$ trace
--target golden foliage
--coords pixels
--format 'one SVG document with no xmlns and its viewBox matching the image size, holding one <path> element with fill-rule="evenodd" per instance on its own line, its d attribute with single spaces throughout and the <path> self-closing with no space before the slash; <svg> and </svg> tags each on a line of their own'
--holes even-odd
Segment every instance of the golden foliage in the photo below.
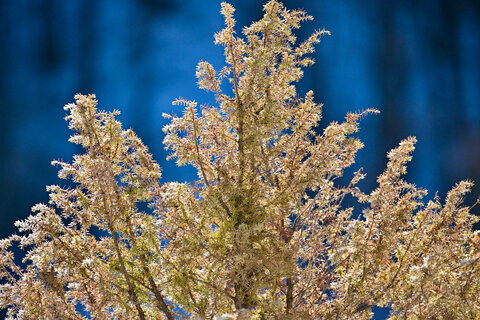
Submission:
<svg viewBox="0 0 480 320">
<path fill-rule="evenodd" d="M 327 31 L 319 30 L 298 46 L 293 31 L 312 18 L 302 11 L 285 9 L 279 2 L 272 0 L 265 5 L 263 18 L 244 29 L 240 37 L 234 31 L 233 7 L 223 2 L 221 12 L 225 19 L 225 28 L 215 35 L 215 43 L 225 48 L 226 66 L 218 72 L 207 62 L 200 62 L 196 73 L 199 87 L 215 94 L 218 106 L 201 105 L 181 98 L 173 103 L 184 108 L 182 116 L 166 115 L 171 123 L 164 127 L 166 147 L 178 165 L 192 165 L 198 170 L 198 180 L 192 183 L 160 183 L 160 168 L 141 141 L 131 130 L 123 130 L 114 113 L 99 111 L 94 96 L 76 95 L 74 104 L 67 105 L 69 126 L 75 132 L 70 141 L 81 145 L 86 152 L 75 156 L 72 163 L 54 161 L 60 168 L 59 177 L 76 182 L 73 188 L 49 186 L 50 202 L 32 207 L 35 214 L 16 224 L 22 235 L 14 235 L 0 242 L 0 307 L 8 308 L 10 319 L 183 319 L 368 319 L 372 317 L 371 306 L 391 307 L 391 319 L 480 319 L 480 264 L 479 233 L 471 230 L 477 219 L 461 201 L 473 184 L 465 180 L 451 190 L 443 204 L 437 199 L 426 203 L 422 200 L 427 192 L 403 180 L 416 140 L 409 137 L 388 154 L 388 166 L 378 179 L 378 187 L 370 194 L 362 193 L 356 184 L 365 176 L 359 169 L 346 187 L 335 182 L 354 163 L 356 154 L 363 145 L 355 135 L 362 117 L 377 110 L 348 114 L 342 123 L 333 122 L 317 135 L 316 127 L 321 117 L 321 105 L 315 104 L 312 91 L 299 98 L 294 84 L 303 76 L 302 68 L 314 63 L 309 54 Z M 354 196 L 365 209 L 359 215 L 342 203 L 346 195 Z M 11 248 L 16 241 L 24 251 L 24 264 L 16 264 Z M 148 203 L 153 210 L 149 213 L 139 210 L 140 203 Z"/>
</svg>

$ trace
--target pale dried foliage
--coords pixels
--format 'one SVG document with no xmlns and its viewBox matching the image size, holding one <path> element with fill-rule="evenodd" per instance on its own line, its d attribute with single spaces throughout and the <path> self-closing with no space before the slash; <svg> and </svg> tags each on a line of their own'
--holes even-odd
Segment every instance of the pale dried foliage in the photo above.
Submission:
<svg viewBox="0 0 480 320">
<path fill-rule="evenodd" d="M 321 106 L 316 104 L 311 91 L 302 98 L 298 97 L 294 83 L 302 77 L 302 67 L 313 64 L 313 60 L 307 56 L 327 31 L 318 31 L 298 46 L 293 32 L 302 22 L 313 19 L 301 11 L 289 11 L 273 0 L 264 6 L 265 17 L 243 30 L 243 36 L 237 36 L 234 30 L 233 8 L 224 2 L 221 12 L 225 18 L 226 27 L 215 35 L 215 42 L 225 48 L 226 66 L 218 72 L 207 62 L 201 62 L 197 69 L 198 86 L 215 94 L 217 106 L 197 106 L 196 102 L 179 99 L 173 103 L 184 107 L 183 116 L 167 115 L 171 123 L 164 128 L 166 146 L 179 165 L 191 164 L 198 170 L 198 180 L 193 183 L 160 183 L 160 168 L 141 141 L 131 130 L 123 130 L 114 113 L 99 112 L 94 96 L 77 95 L 75 104 L 66 105 L 70 127 L 75 133 L 69 140 L 84 147 L 84 154 L 75 156 L 72 163 L 53 162 L 61 168 L 59 176 L 75 181 L 75 187 L 50 186 L 50 203 L 33 206 L 34 215 L 17 223 L 20 233 L 0 242 L 1 307 L 8 308 L 10 319 L 182 319 L 370 319 L 372 306 L 388 307 L 392 310 L 390 319 L 480 319 L 480 313 L 480 235 L 471 228 L 478 219 L 461 203 L 472 184 L 466 181 L 460 183 L 447 194 L 446 201 L 421 201 L 427 192 L 402 179 L 414 148 L 415 138 L 408 138 L 388 154 L 388 166 L 378 179 L 378 187 L 370 194 L 363 194 L 356 185 L 364 176 L 360 170 L 356 172 L 348 185 L 342 186 L 336 182 L 353 163 L 362 144 L 354 135 L 363 116 L 376 110 L 348 114 L 343 123 L 332 122 L 319 135 L 316 128 L 321 116 Z M 355 198 L 364 209 L 360 215 L 342 203 L 346 196 Z M 15 260 L 10 246 L 16 242 L 26 252 L 22 264 Z M 147 203 L 153 212 L 141 211 Z"/>
</svg>

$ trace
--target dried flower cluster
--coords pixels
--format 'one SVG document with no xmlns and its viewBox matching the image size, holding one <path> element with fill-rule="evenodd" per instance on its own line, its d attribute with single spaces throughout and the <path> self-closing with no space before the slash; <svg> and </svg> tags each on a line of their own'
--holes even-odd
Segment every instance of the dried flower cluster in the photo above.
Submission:
<svg viewBox="0 0 480 320">
<path fill-rule="evenodd" d="M 33 206 L 34 215 L 16 224 L 21 233 L 0 241 L 0 307 L 7 308 L 10 319 L 371 319 L 371 306 L 391 307 L 391 319 L 480 319 L 480 234 L 471 230 L 477 219 L 461 201 L 472 185 L 467 181 L 460 183 L 448 193 L 446 200 L 421 201 L 427 192 L 402 180 L 416 140 L 409 137 L 388 154 L 389 161 L 386 170 L 378 177 L 378 187 L 370 194 L 363 193 L 356 185 L 365 176 L 358 170 L 346 187 L 335 182 L 353 162 L 362 144 L 354 135 L 363 116 L 376 110 L 348 114 L 343 123 L 332 122 L 321 134 L 316 134 L 316 126 L 321 116 L 321 106 L 316 104 L 311 91 L 299 98 L 294 83 L 302 77 L 302 68 L 314 62 L 308 55 L 327 31 L 318 31 L 298 46 L 293 32 L 302 22 L 313 19 L 302 11 L 288 11 L 279 2 L 272 0 L 264 6 L 264 18 L 243 29 L 243 36 L 237 36 L 234 30 L 233 8 L 223 2 L 221 12 L 225 18 L 226 27 L 215 35 L 215 43 L 225 48 L 226 66 L 218 72 L 207 62 L 198 63 L 197 74 L 199 87 L 214 93 L 218 106 L 197 106 L 196 102 L 180 99 L 173 103 L 185 107 L 182 116 L 166 115 L 171 121 L 164 129 L 166 146 L 179 165 L 193 165 L 198 171 L 198 180 L 193 183 L 161 183 L 159 167 L 139 138 L 130 130 L 123 130 L 116 114 L 99 111 L 94 96 L 76 95 L 74 104 L 66 105 L 70 127 L 75 133 L 69 141 L 83 146 L 85 153 L 75 156 L 72 163 L 54 161 L 60 168 L 59 177 L 74 181 L 74 187 L 49 186 L 50 202 Z M 346 196 L 353 196 L 364 209 L 360 215 L 342 203 Z M 12 249 L 16 242 L 25 253 L 22 264 L 15 260 Z"/>
</svg>

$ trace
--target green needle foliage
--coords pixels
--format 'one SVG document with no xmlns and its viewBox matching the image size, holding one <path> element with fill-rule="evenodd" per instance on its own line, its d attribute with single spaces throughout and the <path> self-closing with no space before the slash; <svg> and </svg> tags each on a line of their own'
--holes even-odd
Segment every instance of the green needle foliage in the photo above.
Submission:
<svg viewBox="0 0 480 320">
<path fill-rule="evenodd" d="M 223 2 L 221 12 L 225 19 L 225 28 L 215 35 L 215 43 L 225 48 L 226 65 L 219 71 L 207 62 L 199 63 L 196 74 L 200 88 L 214 93 L 217 103 L 213 107 L 182 99 L 173 102 L 184 108 L 181 116 L 165 115 L 171 121 L 164 129 L 166 147 L 178 165 L 192 165 L 198 170 L 198 179 L 191 183 L 161 183 L 160 169 L 140 139 L 130 130 L 123 130 L 115 112 L 109 113 L 99 110 L 94 96 L 75 95 L 75 104 L 66 105 L 67 119 L 74 134 L 69 140 L 85 150 L 70 163 L 54 161 L 60 168 L 59 177 L 74 181 L 75 187 L 49 186 L 50 202 L 33 206 L 34 215 L 16 223 L 20 233 L 0 241 L 0 307 L 6 308 L 11 319 L 371 319 L 373 306 L 392 308 L 390 319 L 480 319 L 480 234 L 471 230 L 477 219 L 461 202 L 473 183 L 462 181 L 449 192 L 445 200 L 422 201 L 427 192 L 403 180 L 416 140 L 409 137 L 388 154 L 388 166 L 378 178 L 378 187 L 370 194 L 363 193 L 356 185 L 365 176 L 360 169 L 346 186 L 336 182 L 353 163 L 362 143 L 355 136 L 362 117 L 377 110 L 348 114 L 342 123 L 333 122 L 319 134 L 314 130 L 321 117 L 321 106 L 314 102 L 313 91 L 299 98 L 294 84 L 302 78 L 302 68 L 311 65 L 314 46 L 327 31 L 318 31 L 298 45 L 293 31 L 311 17 L 299 10 L 287 10 L 277 1 L 271 0 L 264 7 L 264 17 L 236 35 L 233 7 Z M 360 216 L 342 202 L 346 195 L 354 197 L 364 209 Z M 23 264 L 16 264 L 11 247 L 15 242 L 24 250 Z M 154 213 L 139 210 L 146 202 Z"/>
</svg>

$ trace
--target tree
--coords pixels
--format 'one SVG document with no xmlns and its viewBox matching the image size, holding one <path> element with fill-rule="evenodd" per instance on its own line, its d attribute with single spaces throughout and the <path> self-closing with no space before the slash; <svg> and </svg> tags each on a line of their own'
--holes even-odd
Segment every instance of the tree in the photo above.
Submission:
<svg viewBox="0 0 480 320">
<path fill-rule="evenodd" d="M 479 319 L 480 305 L 477 294 L 480 290 L 480 234 L 471 227 L 478 220 L 463 203 L 463 197 L 471 188 L 472 182 L 462 181 L 448 193 L 444 204 L 437 198 L 426 203 L 422 200 L 427 192 L 403 180 L 416 138 L 407 138 L 388 154 L 389 161 L 386 169 L 378 178 L 378 187 L 370 194 L 363 193 L 356 184 L 365 176 L 359 169 L 346 186 L 337 181 L 353 163 L 362 144 L 355 135 L 362 117 L 377 110 L 348 114 L 343 123 L 333 122 L 317 135 L 321 111 L 310 90 L 303 98 L 298 97 L 294 83 L 302 77 L 302 68 L 314 63 L 308 55 L 327 31 L 319 30 L 298 46 L 293 31 L 312 18 L 302 11 L 287 11 L 278 1 L 272 0 L 264 6 L 264 17 L 243 30 L 243 36 L 237 36 L 234 30 L 233 8 L 223 2 L 221 12 L 225 18 L 225 28 L 215 35 L 215 42 L 225 48 L 226 66 L 217 72 L 209 62 L 198 63 L 197 72 L 199 87 L 214 93 L 218 106 L 197 106 L 196 102 L 180 99 L 173 103 L 185 107 L 182 116 L 166 115 L 171 121 L 164 129 L 166 146 L 178 165 L 192 165 L 198 170 L 198 180 L 192 183 L 160 183 L 160 168 L 133 130 L 123 130 L 115 112 L 100 111 L 94 96 L 75 95 L 75 103 L 66 106 L 70 128 L 76 133 L 69 140 L 82 146 L 86 152 L 75 156 L 72 163 L 53 161 L 60 167 L 59 176 L 75 183 L 73 187 L 49 186 L 50 202 L 33 206 L 34 215 L 16 224 L 21 233 L 0 241 L 0 307 L 7 308 L 10 319 L 183 319 L 370 319 L 372 306 L 391 307 L 391 319 Z M 363 208 L 361 215 L 343 203 L 346 196 L 355 198 Z M 25 254 L 23 264 L 16 261 L 11 248 L 17 242 Z"/>
</svg>

